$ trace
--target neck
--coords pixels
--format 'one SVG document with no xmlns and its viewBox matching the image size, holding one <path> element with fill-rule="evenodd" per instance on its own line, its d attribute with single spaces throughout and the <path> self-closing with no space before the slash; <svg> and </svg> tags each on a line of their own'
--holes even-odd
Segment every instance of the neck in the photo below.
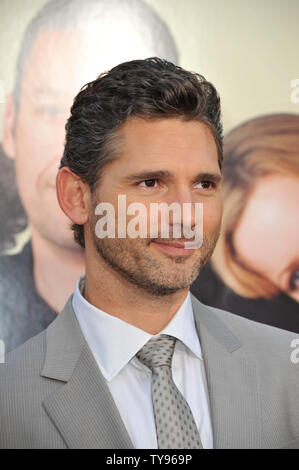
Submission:
<svg viewBox="0 0 299 470">
<path fill-rule="evenodd" d="M 36 290 L 46 303 L 57 313 L 61 311 L 65 304 L 68 298 L 73 292 L 77 278 L 85 271 L 85 259 L 84 252 L 74 247 L 69 249 L 58 245 L 46 239 L 32 227 L 32 240 L 31 238 L 33 257 L 33 271 Z"/>
<path fill-rule="evenodd" d="M 86 265 L 86 276 L 84 296 L 89 303 L 102 310 L 153 335 L 158 333 L 168 324 L 179 308 L 187 296 L 189 289 L 182 289 L 170 295 L 158 296 L 150 293 L 125 279 L 102 260 L 98 260 L 96 265 Z"/>
</svg>

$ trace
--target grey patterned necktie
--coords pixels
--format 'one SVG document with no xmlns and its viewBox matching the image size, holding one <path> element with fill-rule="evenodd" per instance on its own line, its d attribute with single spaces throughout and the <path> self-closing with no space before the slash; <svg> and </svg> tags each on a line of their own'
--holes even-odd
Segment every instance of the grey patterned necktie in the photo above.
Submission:
<svg viewBox="0 0 299 470">
<path fill-rule="evenodd" d="M 176 340 L 176 338 L 166 335 L 162 335 L 156 338 L 152 337 L 136 355 L 140 361 L 152 370 L 152 396 L 157 435 L 158 449 L 202 449 L 202 445 L 199 433 L 190 408 L 188 404 L 183 396 L 176 386 L 172 378 L 171 364 Z"/>
</svg>

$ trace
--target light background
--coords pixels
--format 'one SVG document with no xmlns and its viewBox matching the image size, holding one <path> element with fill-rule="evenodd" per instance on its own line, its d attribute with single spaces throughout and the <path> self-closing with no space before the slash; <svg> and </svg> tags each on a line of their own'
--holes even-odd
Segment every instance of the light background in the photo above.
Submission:
<svg viewBox="0 0 299 470">
<path fill-rule="evenodd" d="M 147 0 L 169 25 L 178 45 L 182 67 L 201 73 L 217 87 L 222 99 L 224 130 L 228 130 L 246 119 L 267 113 L 278 112 L 299 112 L 299 104 L 292 104 L 290 98 L 291 88 L 290 83 L 292 79 L 299 78 L 299 0 Z M 47 0 L 0 0 L 1 27 L 0 32 L 0 80 L 6 94 L 12 89 L 16 56 L 24 30 L 29 20 Z M 2 118 L 5 104 L 0 102 L 0 136 L 2 136 Z"/>
</svg>

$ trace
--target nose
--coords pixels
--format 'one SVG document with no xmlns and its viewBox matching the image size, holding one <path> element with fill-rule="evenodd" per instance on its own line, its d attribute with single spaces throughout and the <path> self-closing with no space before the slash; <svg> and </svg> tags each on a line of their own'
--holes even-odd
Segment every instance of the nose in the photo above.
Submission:
<svg viewBox="0 0 299 470">
<path fill-rule="evenodd" d="M 193 228 L 198 222 L 198 208 L 194 199 L 194 196 L 190 187 L 186 185 L 177 186 L 169 196 L 167 202 L 169 206 L 173 205 L 174 210 L 170 212 L 169 223 L 172 227 L 179 224 L 183 227 Z"/>
</svg>

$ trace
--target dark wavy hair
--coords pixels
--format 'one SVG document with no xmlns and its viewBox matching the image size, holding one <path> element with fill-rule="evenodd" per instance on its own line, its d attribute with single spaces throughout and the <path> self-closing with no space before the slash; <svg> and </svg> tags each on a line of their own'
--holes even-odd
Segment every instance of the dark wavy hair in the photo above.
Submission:
<svg viewBox="0 0 299 470">
<path fill-rule="evenodd" d="M 99 183 L 101 170 L 104 166 L 115 158 L 116 152 L 114 146 L 119 130 L 129 117 L 140 117 L 146 119 L 155 119 L 179 117 L 184 120 L 198 121 L 207 125 L 214 137 L 218 152 L 218 161 L 221 169 L 223 156 L 222 147 L 222 130 L 220 104 L 220 100 L 217 92 L 213 85 L 202 76 L 196 73 L 190 72 L 168 61 L 155 57 L 143 60 L 135 60 L 123 63 L 102 74 L 95 80 L 85 85 L 76 97 L 73 104 L 70 117 L 66 125 L 66 140 L 64 152 L 60 167 L 67 166 L 84 181 L 88 183 L 92 192 Z M 76 242 L 85 247 L 83 225 L 73 224 L 72 228 Z"/>
</svg>

